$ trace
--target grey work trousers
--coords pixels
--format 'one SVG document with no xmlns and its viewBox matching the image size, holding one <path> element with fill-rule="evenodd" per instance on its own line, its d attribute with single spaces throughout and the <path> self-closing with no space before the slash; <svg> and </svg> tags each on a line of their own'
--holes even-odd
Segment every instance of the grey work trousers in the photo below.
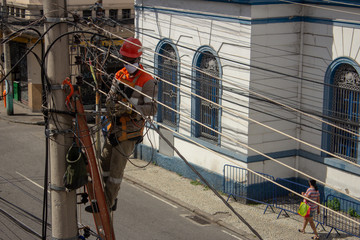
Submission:
<svg viewBox="0 0 360 240">
<path fill-rule="evenodd" d="M 115 147 L 110 144 L 110 141 L 106 138 L 103 148 L 100 160 L 102 169 L 102 173 L 105 185 L 104 192 L 105 190 L 105 195 L 108 206 L 111 208 L 114 204 L 118 194 L 124 173 L 124 171 L 128 159 L 133 152 L 136 142 L 137 141 L 131 140 L 122 141 Z"/>
</svg>

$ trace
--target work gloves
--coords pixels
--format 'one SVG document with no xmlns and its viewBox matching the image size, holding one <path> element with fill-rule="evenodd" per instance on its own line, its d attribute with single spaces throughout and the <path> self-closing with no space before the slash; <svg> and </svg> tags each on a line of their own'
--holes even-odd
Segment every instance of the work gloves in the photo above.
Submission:
<svg viewBox="0 0 360 240">
<path fill-rule="evenodd" d="M 110 99 L 106 101 L 106 107 L 107 111 L 110 116 L 120 116 L 124 114 L 131 114 L 132 110 L 132 106 L 130 103 L 126 102 L 115 102 L 114 100 Z"/>
</svg>

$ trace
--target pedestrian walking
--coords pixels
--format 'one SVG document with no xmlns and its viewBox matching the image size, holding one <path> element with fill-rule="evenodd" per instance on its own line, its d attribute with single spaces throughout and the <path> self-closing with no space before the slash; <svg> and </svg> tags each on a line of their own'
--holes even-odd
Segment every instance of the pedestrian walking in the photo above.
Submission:
<svg viewBox="0 0 360 240">
<path fill-rule="evenodd" d="M 316 203 L 310 201 L 306 201 L 306 199 L 303 200 L 309 205 L 310 209 L 310 215 L 305 217 L 304 218 L 303 227 L 302 229 L 298 229 L 299 232 L 305 233 L 305 229 L 308 223 L 310 223 L 310 225 L 315 235 L 311 238 L 314 239 L 319 239 L 319 238 L 313 218 L 317 212 L 318 215 L 320 212 L 319 204 L 318 206 Z M 320 194 L 318 190 L 318 187 L 315 180 L 311 179 L 309 179 L 308 184 L 309 182 L 309 187 L 305 193 L 303 191 L 302 194 L 303 196 L 312 200 L 318 203 L 320 203 Z"/>
</svg>

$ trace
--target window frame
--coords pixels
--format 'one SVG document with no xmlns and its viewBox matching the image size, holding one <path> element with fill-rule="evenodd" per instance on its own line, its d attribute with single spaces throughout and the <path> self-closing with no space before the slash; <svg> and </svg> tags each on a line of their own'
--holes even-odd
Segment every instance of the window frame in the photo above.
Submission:
<svg viewBox="0 0 360 240">
<path fill-rule="evenodd" d="M 192 119 L 195 119 L 197 121 L 191 120 L 191 136 L 220 146 L 221 142 L 221 135 L 218 133 L 216 139 L 212 139 L 202 135 L 201 128 L 202 126 L 195 121 L 201 122 L 201 102 L 198 96 L 192 95 L 191 100 L 191 113 Z M 198 89 L 199 85 L 197 80 L 197 69 L 199 69 L 203 53 L 209 53 L 213 55 L 216 60 L 217 67 L 219 72 L 217 78 L 221 80 L 222 76 L 222 69 L 220 59 L 216 51 L 212 47 L 208 46 L 203 46 L 198 48 L 194 55 L 192 65 L 192 77 L 191 81 L 192 89 L 192 93 L 196 94 L 201 96 Z M 217 118 L 218 122 L 216 127 L 212 128 L 221 134 L 221 125 L 222 107 L 218 107 Z M 220 80 L 218 82 L 218 102 L 217 104 L 221 106 L 222 102 L 222 85 Z"/>
<path fill-rule="evenodd" d="M 353 67 L 360 76 L 360 66 L 353 60 L 345 57 L 341 57 L 334 60 L 329 66 L 325 74 L 325 80 L 323 102 L 323 115 L 330 118 L 333 107 L 333 101 L 332 101 L 334 94 L 334 88 L 331 86 L 334 86 L 334 78 L 337 71 L 344 63 Z M 329 152 L 332 151 L 331 146 L 332 137 L 331 128 L 332 128 L 329 124 L 323 123 L 322 126 L 323 131 L 322 136 L 322 142 L 321 144 L 322 148 Z M 360 141 L 356 147 L 357 154 L 356 163 L 359 163 L 360 155 Z M 328 154 L 321 152 L 322 157 L 325 157 L 336 158 Z M 360 129 L 358 128 L 358 134 Z M 333 152 L 332 153 L 337 154 Z"/>
<path fill-rule="evenodd" d="M 160 62 L 161 60 L 161 52 L 166 44 L 167 45 L 168 45 L 174 49 L 175 55 L 175 59 L 178 63 L 176 69 L 176 81 L 174 81 L 178 87 L 172 86 L 172 89 L 175 91 L 176 99 L 174 106 L 174 107 L 176 111 L 179 111 L 180 99 L 180 93 L 179 89 L 180 85 L 180 66 L 179 62 L 180 60 L 178 52 L 178 50 L 173 42 L 169 39 L 164 39 L 160 41 L 156 47 L 155 52 L 156 52 L 154 61 L 155 63 L 155 75 L 157 76 L 161 76 Z M 175 112 L 174 111 L 175 117 L 174 115 L 175 120 L 171 122 L 175 124 L 167 124 L 168 121 L 164 122 L 163 116 L 163 112 L 162 112 L 165 107 L 159 104 L 158 109 L 157 115 L 157 119 L 156 120 L 165 124 L 169 127 L 174 129 L 177 130 L 179 125 L 179 114 Z M 160 80 L 158 84 L 158 101 L 162 102 L 163 90 L 163 85 L 164 83 Z"/>
</svg>

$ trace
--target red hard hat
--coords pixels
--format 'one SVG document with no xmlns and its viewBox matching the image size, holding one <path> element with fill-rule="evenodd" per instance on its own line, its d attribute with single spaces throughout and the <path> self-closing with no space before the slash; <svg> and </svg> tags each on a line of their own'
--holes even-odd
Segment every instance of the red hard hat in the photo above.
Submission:
<svg viewBox="0 0 360 240">
<path fill-rule="evenodd" d="M 142 54 L 142 45 L 140 41 L 136 38 L 129 37 L 131 38 L 126 39 L 120 49 L 120 54 L 123 56 L 131 58 L 137 58 L 141 56 Z"/>
</svg>

